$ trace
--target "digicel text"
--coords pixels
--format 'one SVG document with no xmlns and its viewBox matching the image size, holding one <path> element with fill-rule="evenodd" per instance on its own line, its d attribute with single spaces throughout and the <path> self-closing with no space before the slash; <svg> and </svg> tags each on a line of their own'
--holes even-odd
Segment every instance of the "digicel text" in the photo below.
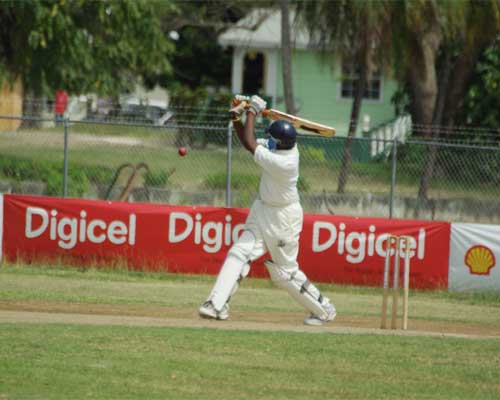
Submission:
<svg viewBox="0 0 500 400">
<path fill-rule="evenodd" d="M 339 255 L 346 253 L 346 260 L 351 263 L 355 264 L 363 262 L 366 256 L 372 256 L 376 254 L 384 258 L 386 251 L 386 244 L 387 238 L 391 234 L 385 233 L 375 234 L 377 228 L 373 225 L 369 225 L 369 233 L 352 231 L 346 234 L 346 224 L 340 223 L 338 228 L 332 223 L 320 221 L 316 221 L 313 226 L 312 249 L 313 252 L 322 252 L 327 250 L 336 244 L 336 250 Z M 399 250 L 402 257 L 408 250 L 410 258 L 416 255 L 418 259 L 423 259 L 425 255 L 425 229 L 419 228 L 418 240 L 410 236 L 409 245 L 409 249 L 405 249 L 403 244 Z M 320 235 L 323 230 L 323 241 L 320 243 Z M 328 236 L 325 241 L 324 235 Z"/>
<path fill-rule="evenodd" d="M 57 240 L 58 246 L 64 249 L 72 249 L 78 242 L 82 243 L 86 241 L 99 244 L 107 240 L 111 243 L 117 245 L 123 244 L 127 242 L 130 246 L 135 244 L 136 226 L 136 218 L 135 214 L 130 214 L 128 224 L 119 220 L 115 220 L 108 223 L 100 219 L 87 219 L 87 212 L 83 210 L 80 213 L 80 218 L 73 218 L 65 217 L 58 219 L 58 211 L 54 209 L 50 211 L 50 217 L 48 211 L 42 208 L 36 207 L 28 207 L 26 211 L 25 234 L 26 238 L 30 239 L 42 236 L 49 229 L 49 240 Z"/>
<path fill-rule="evenodd" d="M 223 244 L 229 246 L 237 240 L 240 234 L 244 229 L 244 224 L 238 224 L 233 227 L 231 223 L 232 218 L 230 214 L 225 216 L 225 223 L 212 221 L 202 223 L 202 216 L 199 212 L 194 216 L 195 222 L 190 214 L 181 212 L 172 212 L 170 215 L 169 224 L 168 239 L 170 243 L 178 243 L 187 239 L 194 229 L 194 243 L 199 244 L 203 242 L 203 249 L 208 253 L 215 253 L 219 251 Z"/>
</svg>

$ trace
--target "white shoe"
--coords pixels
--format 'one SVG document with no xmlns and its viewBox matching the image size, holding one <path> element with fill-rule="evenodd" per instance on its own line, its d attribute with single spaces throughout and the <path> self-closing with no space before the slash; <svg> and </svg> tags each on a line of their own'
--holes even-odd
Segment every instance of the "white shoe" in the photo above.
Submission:
<svg viewBox="0 0 500 400">
<path fill-rule="evenodd" d="M 211 301 L 207 301 L 201 305 L 199 309 L 199 313 L 200 317 L 208 319 L 225 320 L 227 320 L 229 316 L 229 307 L 226 303 L 221 311 L 216 311 Z"/>
<path fill-rule="evenodd" d="M 332 321 L 335 319 L 336 315 L 336 310 L 334 306 L 330 303 L 328 303 L 324 306 L 325 308 L 326 313 L 327 311 L 327 317 L 325 318 L 321 318 L 313 314 L 312 314 L 307 318 L 303 321 L 305 325 L 316 326 L 321 326 L 328 322 Z"/>
</svg>

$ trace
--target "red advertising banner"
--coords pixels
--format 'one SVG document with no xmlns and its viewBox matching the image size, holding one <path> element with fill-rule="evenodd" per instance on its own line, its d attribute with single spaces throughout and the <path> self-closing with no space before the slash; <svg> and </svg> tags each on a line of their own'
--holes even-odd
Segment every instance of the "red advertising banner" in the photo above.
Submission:
<svg viewBox="0 0 500 400">
<path fill-rule="evenodd" d="M 19 256 L 29 261 L 56 258 L 72 258 L 78 263 L 97 261 L 113 262 L 123 260 L 131 267 L 152 270 L 162 269 L 180 273 L 217 273 L 231 244 L 236 240 L 243 229 L 248 209 L 209 207 L 172 206 L 144 203 L 131 203 L 32 196 L 4 195 L 3 245 L 4 257 L 12 262 Z M 381 286 L 386 239 L 389 234 L 410 236 L 411 286 L 421 288 L 447 287 L 450 233 L 450 224 L 445 222 L 431 222 L 374 218 L 361 218 L 306 214 L 304 221 L 299 258 L 300 266 L 312 281 L 319 282 Z M 261 259 L 252 264 L 251 276 L 262 277 L 268 276 Z"/>
<path fill-rule="evenodd" d="M 389 235 L 410 236 L 410 287 L 421 288 L 446 288 L 448 280 L 448 265 L 450 230 L 450 224 L 446 222 L 434 222 L 377 218 L 362 218 L 341 216 L 309 215 L 305 215 L 302 237 L 303 244 L 299 260 L 309 274 L 310 279 L 319 282 L 333 282 L 347 284 L 381 286 L 386 250 L 386 240 Z M 401 258 L 406 253 L 402 251 Z"/>
</svg>

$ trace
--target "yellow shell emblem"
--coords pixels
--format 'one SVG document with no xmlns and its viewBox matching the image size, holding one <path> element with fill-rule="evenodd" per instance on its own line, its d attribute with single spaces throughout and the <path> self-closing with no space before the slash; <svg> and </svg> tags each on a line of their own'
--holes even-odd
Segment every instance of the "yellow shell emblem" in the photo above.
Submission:
<svg viewBox="0 0 500 400">
<path fill-rule="evenodd" d="M 473 247 L 468 250 L 465 256 L 465 263 L 469 268 L 471 274 L 480 275 L 489 275 L 490 271 L 495 265 L 495 257 L 492 251 L 487 247 L 478 245 Z"/>
</svg>

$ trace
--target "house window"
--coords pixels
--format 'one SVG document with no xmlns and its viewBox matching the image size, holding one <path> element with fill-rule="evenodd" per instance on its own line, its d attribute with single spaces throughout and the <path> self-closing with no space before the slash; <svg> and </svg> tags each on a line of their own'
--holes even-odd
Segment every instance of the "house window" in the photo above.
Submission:
<svg viewBox="0 0 500 400">
<path fill-rule="evenodd" d="M 248 94 L 256 94 L 263 93 L 264 89 L 264 73 L 265 59 L 263 53 L 257 52 L 249 52 L 244 56 L 243 85 L 243 93 Z"/>
<path fill-rule="evenodd" d="M 342 69 L 341 98 L 348 99 L 352 99 L 356 90 L 357 83 L 359 76 L 359 68 L 354 68 L 353 64 L 343 64 Z M 381 99 L 381 74 L 379 70 L 372 73 L 371 79 L 367 83 L 363 96 L 364 99 L 379 100 Z"/>
</svg>

